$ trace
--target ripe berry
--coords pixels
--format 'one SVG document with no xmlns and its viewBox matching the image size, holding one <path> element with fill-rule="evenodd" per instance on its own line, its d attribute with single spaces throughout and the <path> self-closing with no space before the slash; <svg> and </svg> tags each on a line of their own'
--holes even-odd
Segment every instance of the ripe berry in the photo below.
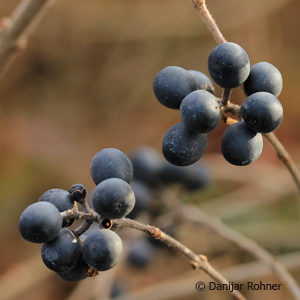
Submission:
<svg viewBox="0 0 300 300">
<path fill-rule="evenodd" d="M 100 271 L 104 271 L 109 269 L 118 263 L 121 257 L 123 247 L 122 242 L 119 236 L 115 232 L 105 229 L 94 231 L 89 233 L 83 243 L 82 248 L 83 257 L 86 263 L 95 269 Z"/>
<path fill-rule="evenodd" d="M 192 76 L 195 82 L 197 91 L 198 90 L 205 90 L 213 94 L 214 94 L 214 88 L 212 83 L 210 79 L 203 73 L 199 71 L 193 70 L 188 70 L 188 71 Z"/>
<path fill-rule="evenodd" d="M 70 271 L 62 273 L 58 272 L 57 273 L 58 276 L 62 279 L 66 281 L 69 281 L 74 282 L 79 281 L 85 279 L 88 275 L 89 266 L 86 263 L 81 256 L 77 263 L 75 265 Z"/>
<path fill-rule="evenodd" d="M 111 178 L 101 182 L 101 183 L 97 185 L 94 191 L 92 196 L 92 200 L 93 206 L 96 212 L 100 214 L 102 218 L 106 218 L 111 219 L 116 218 L 120 218 L 125 216 L 131 212 L 135 204 L 135 197 L 131 187 L 128 183 L 121 179 L 117 178 Z"/>
<path fill-rule="evenodd" d="M 220 118 L 220 110 L 218 102 L 216 97 L 210 93 L 204 90 L 198 90 L 191 93 L 184 98 L 181 104 L 180 109 L 180 113 L 182 121 L 185 125 L 188 130 L 195 132 L 202 133 L 206 133 L 213 130 L 219 124 Z"/>
<path fill-rule="evenodd" d="M 65 229 L 61 229 L 57 237 L 51 241 L 43 244 L 41 252 L 42 259 L 46 266 L 50 269 L 56 272 L 60 272 L 64 273 L 69 271 L 74 268 L 78 261 L 81 255 L 81 251 L 80 242 L 69 229 L 63 228 Z"/>
<path fill-rule="evenodd" d="M 196 84 L 194 80 L 192 75 L 186 70 L 180 67 L 174 66 L 168 66 L 160 71 L 155 77 L 153 84 L 153 89 L 156 97 L 160 102 L 160 103 L 169 108 L 175 109 L 179 109 L 181 103 L 184 97 L 196 89 Z"/>
<path fill-rule="evenodd" d="M 248 97 L 243 104 L 241 110 L 241 114 L 245 122 L 249 128 L 255 132 L 267 133 L 272 131 L 279 127 L 282 121 L 283 117 L 283 109 L 281 104 L 279 100 L 273 95 L 269 93 L 265 92 L 256 92 Z"/>
<path fill-rule="evenodd" d="M 277 98 L 281 92 L 283 84 L 282 79 L 281 73 L 276 67 L 269 63 L 265 62 L 261 62 L 255 64 L 251 67 L 249 76 L 244 84 L 244 90 L 247 96 L 257 92 L 267 92 L 272 94 Z"/>
<path fill-rule="evenodd" d="M 133 174 L 133 167 L 131 162 L 127 156 L 121 151 L 117 149 L 113 148 L 106 148 L 97 153 L 93 158 L 90 167 L 91 174 L 94 181 L 96 185 L 102 181 L 109 178 L 119 178 L 129 182 L 132 180 Z"/>
<path fill-rule="evenodd" d="M 46 202 L 37 202 L 27 207 L 23 212 L 20 217 L 19 224 L 19 229 L 21 234 L 25 240 L 36 243 L 43 243 L 51 240 L 55 238 L 58 234 L 62 226 L 62 218 L 58 210 L 52 203 Z"/>
<path fill-rule="evenodd" d="M 163 139 L 162 148 L 163 154 L 167 161 L 175 165 L 181 166 L 185 166 L 190 165 L 194 163 L 201 158 L 204 153 L 206 149 L 207 141 L 205 135 L 200 133 L 195 133 L 188 130 L 186 128 L 182 122 L 180 122 L 171 127 L 166 133 Z"/>
<path fill-rule="evenodd" d="M 234 124 L 227 128 L 222 138 L 222 152 L 225 159 L 229 162 L 234 165 L 240 166 L 244 166 L 249 164 L 253 162 L 261 155 L 263 147 L 263 141 L 261 133 L 256 133 L 249 129 L 245 123 L 246 122 L 239 122 Z"/>
<path fill-rule="evenodd" d="M 244 49 L 237 44 L 230 42 L 226 42 L 219 45 L 213 49 L 209 56 L 208 61 L 208 69 L 211 76 L 214 81 L 220 86 L 224 88 L 234 88 L 244 83 L 248 76 L 250 71 L 250 63 L 249 58 L 247 54 Z"/>
<path fill-rule="evenodd" d="M 130 246 L 126 259 L 128 264 L 134 267 L 139 268 L 143 268 L 150 264 L 153 260 L 155 255 L 155 252 L 153 246 L 147 239 L 143 238 L 139 238 L 134 241 L 133 242 Z"/>
<path fill-rule="evenodd" d="M 151 186 L 155 186 L 159 184 L 159 175 L 160 169 L 163 163 L 163 159 L 158 153 L 157 151 L 150 147 L 140 147 L 133 152 L 130 156 L 133 166 L 134 174 L 134 178 L 147 184 Z"/>
</svg>

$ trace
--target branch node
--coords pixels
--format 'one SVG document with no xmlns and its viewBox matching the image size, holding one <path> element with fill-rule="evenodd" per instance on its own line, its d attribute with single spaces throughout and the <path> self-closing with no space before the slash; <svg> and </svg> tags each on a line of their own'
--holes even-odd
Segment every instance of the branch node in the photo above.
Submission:
<svg viewBox="0 0 300 300">
<path fill-rule="evenodd" d="M 162 237 L 162 233 L 161 230 L 153 226 L 149 226 L 148 231 L 151 236 L 156 239 L 160 239 Z"/>
<path fill-rule="evenodd" d="M 206 256 L 202 254 L 200 254 L 199 257 L 201 261 L 206 262 L 208 261 L 207 256 Z"/>
<path fill-rule="evenodd" d="M 0 32 L 4 32 L 6 29 L 7 28 L 8 28 L 11 23 L 11 18 L 7 17 L 2 17 L 0 20 Z"/>
<path fill-rule="evenodd" d="M 191 261 L 190 264 L 193 270 L 196 270 L 198 268 L 198 264 L 194 261 Z"/>
</svg>

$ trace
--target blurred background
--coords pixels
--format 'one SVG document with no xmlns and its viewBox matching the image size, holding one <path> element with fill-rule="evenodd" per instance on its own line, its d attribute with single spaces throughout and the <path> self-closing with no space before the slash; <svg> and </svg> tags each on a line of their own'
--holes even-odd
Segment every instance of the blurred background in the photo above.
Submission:
<svg viewBox="0 0 300 300">
<path fill-rule="evenodd" d="M 207 73 L 207 57 L 216 44 L 189 0 L 113 0 L 59 0 L 54 4 L 30 39 L 28 49 L 16 58 L 0 85 L 0 231 L 1 235 L 0 286 L 17 291 L 10 298 L 0 294 L 0 299 L 19 299 L 20 293 L 23 299 L 67 299 L 76 288 L 76 284 L 65 283 L 46 269 L 39 257 L 40 246 L 30 244 L 21 238 L 17 227 L 19 215 L 26 206 L 36 201 L 43 192 L 53 187 L 68 189 L 74 183 L 82 183 L 92 192 L 94 187 L 89 171 L 89 164 L 94 154 L 105 147 L 115 147 L 127 153 L 142 145 L 148 145 L 160 152 L 161 141 L 167 129 L 179 121 L 179 112 L 165 108 L 155 99 L 152 89 L 153 78 L 164 66 L 175 65 Z M 213 180 L 211 186 L 200 194 L 187 194 L 185 198 L 210 213 L 218 216 L 233 227 L 258 241 L 275 255 L 300 250 L 299 219 L 297 214 L 296 189 L 283 165 L 278 161 L 272 148 L 265 142 L 263 155 L 252 166 L 240 168 L 232 166 L 224 161 L 220 152 L 220 141 L 225 127 L 222 123 L 218 129 L 208 135 L 208 149 L 203 158 L 211 172 Z M 285 110 L 284 121 L 276 132 L 296 161 L 300 160 L 298 135 L 300 108 L 298 97 L 300 66 L 300 4 L 299 0 L 229 1 L 208 0 L 208 5 L 227 40 L 239 43 L 247 52 L 252 63 L 267 61 L 275 65 L 283 74 L 284 88 L 279 98 Z M 177 236 L 198 252 L 207 254 L 217 268 L 223 269 L 253 259 L 203 228 L 183 227 Z M 124 268 L 118 272 L 127 278 L 126 289 L 139 289 L 189 271 L 189 267 L 184 258 L 163 251 L 155 263 L 145 271 L 136 271 Z M 248 294 L 250 299 L 283 299 L 289 295 L 285 287 L 281 292 Z M 18 4 L 18 0 L 1 0 L 0 5 L 0 17 L 8 16 Z M 241 104 L 246 98 L 241 88 L 232 93 L 232 101 Z M 191 282 L 190 295 L 181 296 L 177 299 L 195 299 L 200 296 L 194 290 L 195 281 Z M 228 299 L 225 293 L 207 294 L 202 299 Z M 269 282 L 280 282 L 276 276 L 268 276 Z M 87 280 L 101 286 L 101 278 Z M 300 282 L 300 272 L 294 274 Z M 217 88 L 216 94 L 220 97 L 221 91 Z M 199 270 L 199 280 L 204 276 Z M 38 285 L 32 284 L 39 278 Z"/>
</svg>

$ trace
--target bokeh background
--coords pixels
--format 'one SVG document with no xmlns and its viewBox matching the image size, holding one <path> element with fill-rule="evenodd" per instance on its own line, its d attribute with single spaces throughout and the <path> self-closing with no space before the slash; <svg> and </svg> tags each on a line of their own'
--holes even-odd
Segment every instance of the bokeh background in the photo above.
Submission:
<svg viewBox="0 0 300 300">
<path fill-rule="evenodd" d="M 89 172 L 90 161 L 94 154 L 103 148 L 116 147 L 127 153 L 141 145 L 148 145 L 160 151 L 162 137 L 168 128 L 180 120 L 178 112 L 161 106 L 154 96 L 152 89 L 153 78 L 164 66 L 173 65 L 199 70 L 207 74 L 207 58 L 215 43 L 190 0 L 100 0 L 60 0 L 54 4 L 30 39 L 28 49 L 16 58 L 0 85 L 0 225 L 1 241 L 0 270 L 0 285 L 13 283 L 13 286 L 6 285 L 5 289 L 19 289 L 23 299 L 66 299 L 76 286 L 65 283 L 51 275 L 35 286 L 27 282 L 29 278 L 46 276 L 47 270 L 40 260 L 34 261 L 39 254 L 39 245 L 31 245 L 20 237 L 17 227 L 19 215 L 26 206 L 35 201 L 46 190 L 53 187 L 68 189 L 73 183 L 83 183 L 91 192 L 94 187 Z M 225 128 L 222 123 L 218 129 L 208 135 L 208 149 L 203 159 L 207 164 L 215 181 L 203 197 L 208 212 L 225 218 L 235 228 L 259 241 L 274 254 L 300 250 L 299 222 L 296 212 L 295 196 L 296 190 L 287 172 L 278 160 L 271 147 L 265 143 L 263 155 L 253 166 L 239 168 L 231 166 L 222 160 L 219 143 Z M 284 120 L 277 134 L 299 163 L 299 144 L 300 108 L 298 96 L 300 69 L 300 4 L 299 0 L 229 1 L 209 0 L 208 5 L 227 39 L 240 44 L 248 53 L 252 63 L 267 61 L 278 67 L 283 74 L 284 88 L 279 98 L 285 110 Z M 189 236 L 194 228 L 188 228 L 179 237 L 197 250 L 210 255 L 218 268 L 226 267 L 238 262 L 231 257 L 238 253 L 241 260 L 251 259 L 200 228 L 197 234 L 202 245 Z M 158 258 L 158 263 L 144 272 L 127 271 L 133 279 L 127 283 L 128 289 L 140 288 L 189 269 L 183 258 L 177 257 L 178 265 L 169 267 L 174 258 L 167 251 Z M 230 220 L 230 213 L 239 205 L 258 204 L 270 196 L 276 201 L 248 213 L 243 212 Z M 18 4 L 18 0 L 2 0 L 0 4 L 0 16 L 8 16 Z M 231 101 L 241 104 L 245 98 L 242 89 L 235 89 Z M 282 299 L 288 295 L 285 289 L 282 293 L 264 294 L 264 299 Z M 222 257 L 215 256 L 216 248 L 223 248 Z M 216 295 L 207 294 L 204 299 L 217 299 Z M 257 293 L 250 299 L 261 299 L 261 294 Z M 245 188 L 244 193 L 236 193 L 241 187 Z M 214 198 L 215 205 L 209 203 L 209 198 Z M 178 299 L 194 299 L 192 295 Z M 222 292 L 219 299 L 228 299 Z M 30 269 L 39 271 L 26 274 Z M 217 96 L 222 92 L 217 88 Z M 13 299 L 19 299 L 17 293 Z"/>
</svg>

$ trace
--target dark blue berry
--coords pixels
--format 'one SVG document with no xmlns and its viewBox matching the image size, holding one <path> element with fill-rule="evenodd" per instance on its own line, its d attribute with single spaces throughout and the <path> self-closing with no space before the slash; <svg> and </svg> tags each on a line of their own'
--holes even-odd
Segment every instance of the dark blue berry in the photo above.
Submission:
<svg viewBox="0 0 300 300">
<path fill-rule="evenodd" d="M 93 206 L 96 212 L 100 214 L 102 218 L 106 218 L 111 219 L 116 218 L 120 218 L 125 216 L 131 212 L 135 204 L 135 197 L 131 187 L 128 183 L 121 179 L 117 178 L 111 178 L 101 182 L 101 183 L 97 185 L 93 193 L 92 198 Z"/>
<path fill-rule="evenodd" d="M 155 77 L 153 84 L 153 88 L 155 95 L 160 102 L 160 103 L 169 108 L 175 109 L 179 109 L 181 103 L 184 97 L 196 89 L 196 85 L 195 81 L 190 73 L 186 70 L 180 67 L 174 66 L 168 66 L 160 71 Z"/>
<path fill-rule="evenodd" d="M 127 182 L 131 182 L 133 175 L 133 167 L 131 162 L 127 156 L 121 151 L 117 149 L 113 148 L 106 148 L 97 153 L 93 158 L 90 167 L 91 174 L 94 181 L 96 185 L 102 181 L 109 178 L 119 178 L 124 180 Z"/>
<path fill-rule="evenodd" d="M 163 159 L 162 158 L 157 151 L 152 148 L 148 147 L 140 147 L 133 152 L 130 156 L 133 165 L 134 173 L 134 178 L 147 184 L 151 186 L 155 186 L 159 184 L 159 175 L 160 169 L 163 163 Z"/>
<path fill-rule="evenodd" d="M 89 266 L 86 263 L 81 256 L 77 263 L 76 264 L 70 271 L 62 273 L 57 272 L 57 275 L 62 279 L 66 281 L 75 282 L 82 280 L 88 277 Z"/>
<path fill-rule="evenodd" d="M 105 229 L 94 231 L 89 233 L 83 243 L 82 248 L 83 257 L 86 263 L 93 268 L 100 271 L 104 271 L 110 269 L 118 263 L 121 257 L 123 247 L 122 242 L 119 236 L 115 232 Z"/>
<path fill-rule="evenodd" d="M 250 63 L 249 58 L 247 54 L 243 48 L 236 44 L 231 42 L 225 42 L 215 47 L 210 54 L 208 60 L 208 68 L 210 75 L 215 82 L 220 86 L 224 88 L 234 88 L 244 83 L 248 76 L 250 71 Z"/>
<path fill-rule="evenodd" d="M 259 92 L 267 92 L 272 94 L 277 97 L 278 97 L 281 92 L 283 84 L 282 79 L 281 73 L 276 67 L 269 63 L 265 62 L 261 62 L 255 64 L 251 67 L 249 76 L 244 84 L 244 91 L 248 96 L 254 93 Z"/>
<path fill-rule="evenodd" d="M 212 83 L 210 79 L 203 73 L 199 71 L 193 70 L 192 70 L 187 71 L 191 74 L 195 82 L 197 91 L 198 90 L 205 90 L 213 94 L 214 94 L 214 88 Z"/>
<path fill-rule="evenodd" d="M 216 97 L 210 93 L 204 90 L 198 90 L 191 93 L 184 98 L 181 104 L 180 109 L 180 113 L 182 121 L 185 125 L 188 130 L 195 132 L 202 133 L 206 133 L 216 128 L 219 123 L 220 119 L 220 110 L 218 102 Z"/>
<path fill-rule="evenodd" d="M 255 132 L 267 133 L 272 131 L 279 127 L 282 121 L 283 117 L 283 109 L 281 104 L 279 100 L 272 94 L 265 92 L 256 92 L 248 97 L 243 104 L 241 110 L 241 114 L 245 122 L 249 128 Z"/>
<path fill-rule="evenodd" d="M 222 152 L 225 159 L 230 163 L 234 165 L 240 166 L 244 166 L 249 164 L 253 162 L 261 155 L 263 147 L 263 141 L 261 133 L 256 133 L 249 129 L 245 123 L 246 122 L 239 122 L 234 124 L 227 128 L 222 138 Z"/>
<path fill-rule="evenodd" d="M 57 237 L 51 241 L 43 244 L 41 252 L 42 259 L 46 266 L 50 269 L 56 272 L 64 273 L 69 271 L 74 268 L 78 261 L 81 255 L 81 251 L 80 242 L 69 229 L 63 228 L 65 229 L 61 229 Z"/>
<path fill-rule="evenodd" d="M 19 229 L 21 234 L 25 240 L 36 243 L 43 243 L 54 239 L 58 234 L 62 226 L 62 218 L 58 210 L 52 203 L 46 202 L 37 202 L 27 207 L 23 212 L 20 217 L 19 224 Z"/>
<path fill-rule="evenodd" d="M 180 122 L 171 127 L 166 133 L 163 139 L 162 148 L 163 154 L 167 161 L 175 165 L 181 166 L 185 166 L 190 165 L 194 163 L 199 160 L 204 153 L 206 149 L 207 142 L 205 134 L 190 132 L 192 131 L 187 130 L 183 123 Z"/>
<path fill-rule="evenodd" d="M 127 258 L 127 263 L 132 266 L 138 268 L 143 268 L 147 266 L 153 261 L 155 254 L 155 252 L 153 246 L 147 239 L 143 238 L 139 238 L 131 243 L 128 251 Z"/>
</svg>

